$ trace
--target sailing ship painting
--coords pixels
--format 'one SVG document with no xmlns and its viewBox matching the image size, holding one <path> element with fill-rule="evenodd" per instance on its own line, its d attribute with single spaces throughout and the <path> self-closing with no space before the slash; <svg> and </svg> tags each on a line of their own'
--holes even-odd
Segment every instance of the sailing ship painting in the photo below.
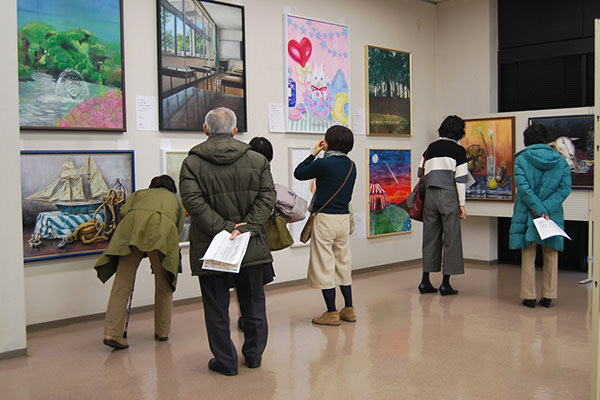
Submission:
<svg viewBox="0 0 600 400">
<path fill-rule="evenodd" d="M 22 151 L 21 156 L 23 211 L 24 253 L 26 261 L 73 255 L 97 253 L 104 249 L 120 219 L 119 209 L 134 189 L 133 174 L 133 151 L 69 152 L 38 152 Z"/>
</svg>

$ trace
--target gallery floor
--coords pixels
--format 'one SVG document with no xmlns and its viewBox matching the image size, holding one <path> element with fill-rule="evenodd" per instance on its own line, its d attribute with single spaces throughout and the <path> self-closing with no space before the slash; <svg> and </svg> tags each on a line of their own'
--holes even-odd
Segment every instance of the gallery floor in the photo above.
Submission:
<svg viewBox="0 0 600 400">
<path fill-rule="evenodd" d="M 417 289 L 421 271 L 418 265 L 355 273 L 353 291 L 358 321 L 337 326 L 312 326 L 310 319 L 325 310 L 320 293 L 304 286 L 275 287 L 266 292 L 270 332 L 269 341 L 260 369 L 248 369 L 240 356 L 239 374 L 230 378 L 208 370 L 207 364 L 211 356 L 207 343 L 201 303 L 175 306 L 172 331 L 168 342 L 154 342 L 152 312 L 134 313 L 130 321 L 128 349 L 113 351 L 101 343 L 103 322 L 98 320 L 33 331 L 28 334 L 28 356 L 0 361 L 0 398 L 5 399 L 268 399 L 296 400 L 303 399 L 518 399 L 588 399 L 590 395 L 591 339 L 590 287 L 578 283 L 587 276 L 579 272 L 559 271 L 559 299 L 548 309 L 539 305 L 534 309 L 525 308 L 519 301 L 519 266 L 467 264 L 465 275 L 453 278 L 452 284 L 461 291 L 458 296 L 419 295 Z M 232 333 L 239 350 L 243 334 L 235 328 L 236 310 L 232 307 Z M 439 285 L 439 274 L 431 280 Z"/>
</svg>

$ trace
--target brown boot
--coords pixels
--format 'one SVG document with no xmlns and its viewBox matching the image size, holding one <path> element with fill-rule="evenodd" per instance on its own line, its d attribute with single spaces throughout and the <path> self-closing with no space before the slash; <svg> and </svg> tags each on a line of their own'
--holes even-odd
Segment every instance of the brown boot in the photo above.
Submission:
<svg viewBox="0 0 600 400">
<path fill-rule="evenodd" d="M 103 344 L 116 349 L 124 349 L 130 346 L 128 344 L 125 338 L 106 335 L 105 335 L 103 340 Z"/>
<path fill-rule="evenodd" d="M 334 311 L 330 312 L 327 312 L 323 313 L 320 317 L 316 317 L 312 319 L 313 324 L 324 325 L 331 325 L 335 326 L 340 325 L 340 316 L 338 312 L 339 311 Z"/>
<path fill-rule="evenodd" d="M 356 316 L 355 312 L 354 307 L 350 306 L 352 307 L 344 307 L 339 313 L 339 318 L 344 321 L 351 322 L 356 322 Z"/>
</svg>

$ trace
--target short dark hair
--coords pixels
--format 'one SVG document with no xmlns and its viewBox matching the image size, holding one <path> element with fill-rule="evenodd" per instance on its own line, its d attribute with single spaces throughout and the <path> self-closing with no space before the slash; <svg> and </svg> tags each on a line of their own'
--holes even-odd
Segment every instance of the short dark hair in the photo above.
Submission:
<svg viewBox="0 0 600 400">
<path fill-rule="evenodd" d="M 272 145 L 269 140 L 263 137 L 255 137 L 250 140 L 249 144 L 251 147 L 251 149 L 261 154 L 270 162 L 272 161 L 273 157 L 273 150 Z"/>
<path fill-rule="evenodd" d="M 461 140 L 465 135 L 465 123 L 463 119 L 455 115 L 450 116 L 446 117 L 438 129 L 439 137 L 444 137 L 455 140 Z"/>
<path fill-rule="evenodd" d="M 524 145 L 527 146 L 535 144 L 547 144 L 549 141 L 548 133 L 546 127 L 540 124 L 533 124 L 526 128 L 523 134 L 524 141 Z"/>
<path fill-rule="evenodd" d="M 149 188 L 165 188 L 169 190 L 174 193 L 177 193 L 177 189 L 174 180 L 168 175 L 162 175 L 152 178 Z"/>
<path fill-rule="evenodd" d="M 327 144 L 329 150 L 341 151 L 345 154 L 349 153 L 352 150 L 354 142 L 353 135 L 352 131 L 348 128 L 344 126 L 338 125 L 334 125 L 327 129 L 325 136 L 325 140 Z"/>
</svg>

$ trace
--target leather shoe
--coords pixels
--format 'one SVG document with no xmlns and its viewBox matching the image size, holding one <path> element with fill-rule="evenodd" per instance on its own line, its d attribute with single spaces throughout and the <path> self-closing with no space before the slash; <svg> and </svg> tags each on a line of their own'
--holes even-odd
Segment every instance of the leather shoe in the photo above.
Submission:
<svg viewBox="0 0 600 400">
<path fill-rule="evenodd" d="M 551 303 L 551 299 L 543 297 L 542 297 L 539 302 L 542 305 L 547 308 L 549 308 Z"/>
<path fill-rule="evenodd" d="M 530 308 L 535 308 L 536 299 L 524 299 L 522 302 L 523 305 Z"/>
<path fill-rule="evenodd" d="M 444 296 L 449 295 L 456 295 L 458 294 L 458 290 L 453 289 L 450 285 L 447 286 L 441 285 L 439 288 L 440 295 Z"/>
<path fill-rule="evenodd" d="M 105 335 L 103 340 L 103 344 L 104 344 L 115 349 L 124 349 L 129 347 L 128 343 L 125 338 L 120 337 L 116 337 L 108 335 Z"/>
<path fill-rule="evenodd" d="M 257 368 L 261 366 L 261 361 L 260 359 L 256 360 L 247 359 L 246 358 L 245 363 L 248 368 Z"/>
<path fill-rule="evenodd" d="M 213 358 L 209 361 L 208 366 L 208 368 L 213 371 L 220 373 L 227 376 L 233 376 L 238 374 L 237 370 L 226 370 L 225 368 L 218 364 L 215 358 Z"/>
<path fill-rule="evenodd" d="M 164 342 L 168 340 L 168 335 L 162 336 L 161 336 L 157 334 L 154 335 L 155 339 L 156 340 L 160 342 Z"/>
<path fill-rule="evenodd" d="M 418 289 L 421 294 L 428 293 L 433 293 L 437 292 L 438 289 L 436 288 L 430 283 L 426 284 L 422 283 L 418 286 Z"/>
</svg>

